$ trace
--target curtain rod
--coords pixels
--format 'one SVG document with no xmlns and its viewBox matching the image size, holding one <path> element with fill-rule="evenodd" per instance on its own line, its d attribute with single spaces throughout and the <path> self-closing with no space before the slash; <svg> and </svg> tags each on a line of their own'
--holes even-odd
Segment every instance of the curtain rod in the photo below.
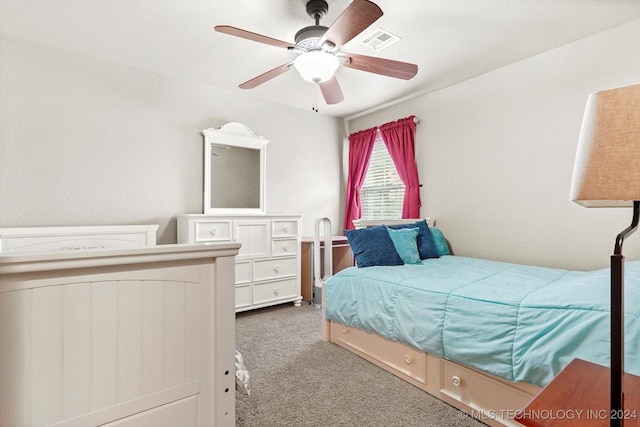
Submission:
<svg viewBox="0 0 640 427">
<path fill-rule="evenodd" d="M 419 124 L 421 120 L 417 116 L 413 116 L 413 120 L 415 124 Z M 388 123 L 393 123 L 393 122 L 402 120 L 404 119 L 398 119 L 396 120 Z M 379 126 L 375 126 L 376 129 L 378 129 L 382 126 L 384 126 L 385 125 L 381 125 Z M 410 116 L 409 116 L 405 118 L 412 117 Z"/>
<path fill-rule="evenodd" d="M 364 129 L 359 131 L 350 133 L 349 135 L 357 134 L 357 133 L 368 130 L 372 130 L 379 131 L 380 127 L 385 125 L 381 125 L 379 126 L 375 126 L 368 129 Z M 413 120 L 416 125 L 420 123 L 421 121 L 418 117 L 414 116 Z M 408 116 L 407 118 L 410 117 L 412 116 Z M 403 119 L 399 119 L 397 120 L 401 120 Z M 394 122 L 392 121 L 393 122 L 388 122 L 390 123 Z"/>
<path fill-rule="evenodd" d="M 422 121 L 419 118 L 414 116 L 413 122 L 417 125 Z M 379 128 L 384 125 L 379 125 L 381 126 L 376 126 L 373 128 L 379 131 Z"/>
</svg>

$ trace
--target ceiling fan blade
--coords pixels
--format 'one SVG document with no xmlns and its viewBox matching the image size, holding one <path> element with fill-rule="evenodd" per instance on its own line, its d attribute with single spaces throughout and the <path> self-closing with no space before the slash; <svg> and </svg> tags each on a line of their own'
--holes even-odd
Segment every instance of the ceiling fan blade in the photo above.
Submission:
<svg viewBox="0 0 640 427">
<path fill-rule="evenodd" d="M 287 49 L 293 49 L 295 45 L 283 41 L 259 34 L 244 30 L 235 27 L 224 25 L 214 26 L 215 31 L 227 34 L 262 43 L 270 45 Z"/>
<path fill-rule="evenodd" d="M 398 61 L 388 59 L 348 53 L 344 53 L 344 55 L 341 55 L 349 58 L 349 62 L 343 65 L 346 67 L 378 74 L 401 79 L 408 80 L 412 78 L 417 74 L 418 66 L 414 64 Z"/>
<path fill-rule="evenodd" d="M 319 84 L 322 93 L 325 100 L 327 104 L 335 104 L 339 103 L 344 100 L 344 96 L 342 92 L 341 88 L 335 76 L 330 79 Z"/>
<path fill-rule="evenodd" d="M 288 63 L 277 67 L 247 81 L 239 85 L 240 88 L 245 89 L 249 89 L 254 88 L 259 85 L 268 81 L 288 71 L 290 67 L 293 63 Z"/>
<path fill-rule="evenodd" d="M 338 48 L 339 48 L 348 42 L 363 31 L 381 17 L 383 14 L 382 10 L 374 3 L 368 0 L 354 0 L 342 13 L 325 33 L 320 42 L 320 46 L 326 42 L 328 42 Z"/>
</svg>

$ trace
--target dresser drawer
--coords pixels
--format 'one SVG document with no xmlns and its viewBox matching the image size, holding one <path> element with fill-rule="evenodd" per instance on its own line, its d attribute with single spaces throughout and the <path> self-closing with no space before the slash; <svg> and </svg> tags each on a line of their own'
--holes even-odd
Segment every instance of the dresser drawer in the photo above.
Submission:
<svg viewBox="0 0 640 427">
<path fill-rule="evenodd" d="M 272 256 L 289 256 L 296 255 L 298 251 L 298 244 L 297 239 L 285 239 L 283 240 L 276 240 L 272 241 Z"/>
<path fill-rule="evenodd" d="M 286 276 L 297 275 L 298 269 L 297 258 L 292 258 L 267 259 L 263 260 L 255 260 L 253 267 L 253 281 L 275 279 Z"/>
<path fill-rule="evenodd" d="M 235 288 L 235 309 L 246 307 L 252 305 L 252 290 L 251 286 L 248 282 L 247 284 L 237 285 Z"/>
<path fill-rule="evenodd" d="M 297 277 L 283 280 L 259 283 L 255 283 L 253 287 L 253 303 L 257 304 L 292 297 L 298 295 Z"/>
<path fill-rule="evenodd" d="M 251 261 L 244 261 L 240 262 L 237 262 L 235 266 L 235 283 L 237 284 L 251 282 L 252 274 Z"/>
<path fill-rule="evenodd" d="M 195 222 L 195 241 L 198 242 L 231 241 L 231 221 L 219 221 L 204 220 Z"/>
<path fill-rule="evenodd" d="M 287 237 L 298 237 L 298 220 L 272 220 L 272 238 Z"/>
</svg>

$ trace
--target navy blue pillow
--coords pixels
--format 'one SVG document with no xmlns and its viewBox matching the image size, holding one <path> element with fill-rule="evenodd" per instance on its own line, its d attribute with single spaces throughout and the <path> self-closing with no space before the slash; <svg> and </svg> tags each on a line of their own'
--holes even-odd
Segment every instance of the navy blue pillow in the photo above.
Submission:
<svg viewBox="0 0 640 427">
<path fill-rule="evenodd" d="M 417 227 L 419 231 L 417 238 L 418 251 L 421 259 L 434 258 L 438 258 L 439 254 L 435 242 L 434 238 L 425 220 L 421 220 L 414 223 L 398 225 L 389 226 L 389 228 L 396 229 Z"/>
<path fill-rule="evenodd" d="M 404 264 L 394 245 L 392 240 L 385 226 L 375 226 L 375 227 L 344 231 L 350 245 L 355 258 L 357 267 L 382 266 L 392 266 Z"/>
</svg>

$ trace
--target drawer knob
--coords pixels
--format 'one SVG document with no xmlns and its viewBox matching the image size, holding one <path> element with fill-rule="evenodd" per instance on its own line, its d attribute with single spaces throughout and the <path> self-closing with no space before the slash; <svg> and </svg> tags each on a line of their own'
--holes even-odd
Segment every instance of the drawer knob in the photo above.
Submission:
<svg viewBox="0 0 640 427">
<path fill-rule="evenodd" d="M 288 226 L 283 226 L 283 231 L 284 233 L 288 233 L 289 229 L 288 230 Z"/>
<path fill-rule="evenodd" d="M 274 293 L 275 295 L 279 295 L 279 288 L 274 288 Z"/>
<path fill-rule="evenodd" d="M 210 231 L 210 235 L 213 236 L 217 235 L 216 234 L 216 229 L 211 229 Z"/>
<path fill-rule="evenodd" d="M 286 244 L 284 244 L 282 248 L 284 252 L 287 252 L 288 250 L 288 245 Z"/>
<path fill-rule="evenodd" d="M 273 269 L 276 274 L 279 273 L 280 269 L 278 265 L 275 265 Z"/>
<path fill-rule="evenodd" d="M 452 383 L 455 387 L 459 387 L 460 386 L 462 381 L 460 377 L 456 376 L 453 376 L 451 379 Z"/>
<path fill-rule="evenodd" d="M 343 328 L 341 332 L 343 333 L 341 334 L 346 334 L 350 331 L 346 328 Z"/>
<path fill-rule="evenodd" d="M 413 360 L 414 360 L 413 356 L 409 355 L 406 355 L 404 359 L 405 364 L 409 365 L 412 364 Z"/>
</svg>

